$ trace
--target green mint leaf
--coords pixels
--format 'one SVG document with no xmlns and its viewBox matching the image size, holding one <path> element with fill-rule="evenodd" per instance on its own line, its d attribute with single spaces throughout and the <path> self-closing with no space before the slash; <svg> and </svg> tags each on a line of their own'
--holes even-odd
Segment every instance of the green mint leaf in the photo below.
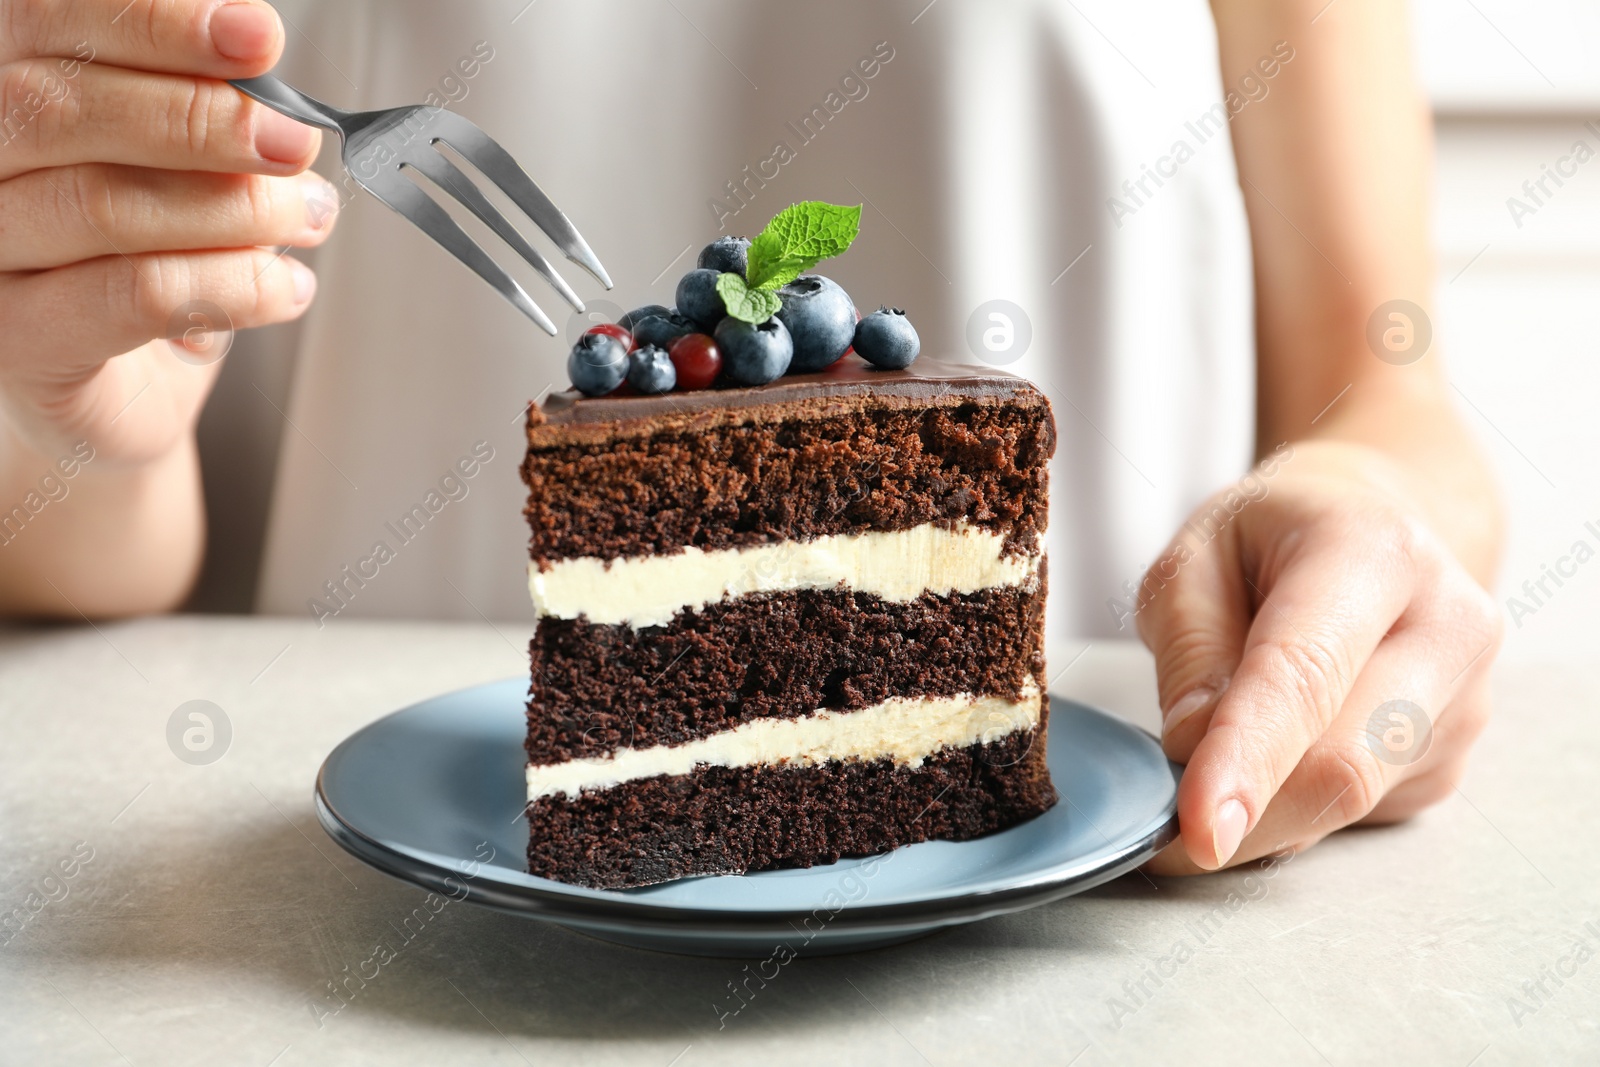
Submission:
<svg viewBox="0 0 1600 1067">
<path fill-rule="evenodd" d="M 747 288 L 745 279 L 736 273 L 723 273 L 717 279 L 716 288 L 724 303 L 728 315 L 752 324 L 759 324 L 772 317 L 781 306 L 781 301 L 774 291 Z"/>
<path fill-rule="evenodd" d="M 841 206 L 818 201 L 808 201 L 795 204 L 779 213 L 753 241 L 748 251 L 748 288 L 759 290 L 774 290 L 789 283 L 824 259 L 839 255 L 847 249 L 859 232 L 861 205 Z"/>
</svg>

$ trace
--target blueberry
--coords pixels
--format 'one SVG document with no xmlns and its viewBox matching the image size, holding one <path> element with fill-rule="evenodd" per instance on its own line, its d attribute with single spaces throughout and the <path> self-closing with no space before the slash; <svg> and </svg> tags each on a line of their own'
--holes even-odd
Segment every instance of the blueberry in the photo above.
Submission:
<svg viewBox="0 0 1600 1067">
<path fill-rule="evenodd" d="M 736 273 L 746 277 L 748 252 L 751 242 L 746 237 L 725 236 L 718 238 L 701 250 L 697 260 L 697 267 L 723 272 Z"/>
<path fill-rule="evenodd" d="M 572 348 L 567 363 L 569 377 L 574 387 L 588 396 L 601 396 L 612 392 L 623 382 L 628 366 L 628 349 L 618 338 L 604 333 L 585 333 Z"/>
<path fill-rule="evenodd" d="M 856 327 L 855 308 L 848 294 L 833 281 L 819 275 L 802 275 L 777 291 L 783 306 L 776 314 L 793 336 L 794 356 L 790 370 L 797 373 L 819 371 L 836 362 L 851 346 Z"/>
<path fill-rule="evenodd" d="M 631 329 L 635 344 L 639 346 L 652 345 L 663 348 L 669 348 L 672 342 L 683 336 L 703 331 L 696 324 L 685 317 L 670 311 L 664 315 L 653 315 L 636 321 Z"/>
<path fill-rule="evenodd" d="M 644 345 L 628 353 L 627 382 L 641 394 L 656 394 L 669 392 L 674 388 L 677 378 L 675 366 L 665 350 L 655 345 Z"/>
<path fill-rule="evenodd" d="M 647 318 L 671 316 L 672 309 L 658 304 L 650 304 L 631 310 L 616 321 L 618 325 L 631 332 L 636 324 Z"/>
<path fill-rule="evenodd" d="M 886 369 L 899 369 L 908 366 L 920 353 L 920 338 L 902 309 L 882 307 L 865 317 L 857 325 L 854 336 L 854 348 L 858 355 L 875 366 Z"/>
<path fill-rule="evenodd" d="M 683 276 L 676 289 L 676 300 L 680 314 L 700 325 L 705 332 L 713 329 L 727 313 L 723 299 L 716 289 L 716 284 L 721 272 L 711 269 L 696 269 Z"/>
<path fill-rule="evenodd" d="M 729 316 L 715 328 L 714 338 L 723 358 L 723 372 L 731 379 L 744 385 L 761 385 L 777 380 L 789 368 L 794 350 L 792 338 L 784 324 L 775 317 L 756 326 Z"/>
</svg>

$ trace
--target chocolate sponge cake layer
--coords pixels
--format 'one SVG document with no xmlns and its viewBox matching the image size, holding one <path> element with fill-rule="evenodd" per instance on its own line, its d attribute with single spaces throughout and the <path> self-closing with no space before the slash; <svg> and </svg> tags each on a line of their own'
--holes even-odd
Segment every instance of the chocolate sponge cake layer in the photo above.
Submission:
<svg viewBox="0 0 1600 1067">
<path fill-rule="evenodd" d="M 1009 828 L 1056 803 L 1045 762 L 1046 710 L 1043 640 L 1048 463 L 1057 443 L 1049 403 L 1036 387 L 1004 372 L 921 361 L 904 371 L 878 371 L 851 355 L 824 372 L 785 376 L 772 383 L 650 396 L 555 394 L 530 413 L 522 474 L 529 488 L 530 596 L 536 610 L 526 748 L 530 872 L 605 889 L 650 884 L 685 876 L 807 866 L 931 839 L 962 840 Z"/>
<path fill-rule="evenodd" d="M 650 406 L 630 409 L 626 400 L 571 402 L 530 418 L 529 447 L 521 472 L 528 486 L 532 560 L 539 566 L 574 556 L 608 559 L 678 553 L 688 546 L 711 550 L 866 531 L 899 531 L 927 523 L 966 524 L 1003 534 L 1008 553 L 1035 552 L 1045 522 L 1047 463 L 1056 443 L 1048 402 L 1021 379 L 936 380 L 916 399 L 859 389 L 854 394 L 726 407 L 675 408 L 654 397 Z M 995 381 L 1015 381 L 1002 391 Z"/>
<path fill-rule="evenodd" d="M 601 756 L 616 748 L 679 744 L 761 718 L 794 718 L 822 709 L 855 711 L 897 696 L 942 696 L 977 693 L 1020 698 L 1027 679 L 1044 688 L 1042 642 L 1044 595 L 1042 575 L 1032 586 L 989 589 L 966 595 L 924 595 L 902 604 L 846 589 L 806 590 L 746 596 L 679 613 L 669 625 L 642 629 L 551 618 L 541 620 L 531 646 L 533 669 L 527 748 L 532 765 Z"/>
<path fill-rule="evenodd" d="M 692 773 L 625 782 L 607 789 L 539 799 L 529 807 L 529 871 L 538 876 L 602 889 L 646 885 L 688 876 L 812 866 L 932 839 L 965 840 L 1000 830 L 1048 810 L 1058 800 L 1046 769 L 1043 722 L 1039 728 L 1009 735 L 997 741 L 937 752 L 915 767 L 886 760 L 828 762 L 813 766 L 700 767 Z"/>
</svg>

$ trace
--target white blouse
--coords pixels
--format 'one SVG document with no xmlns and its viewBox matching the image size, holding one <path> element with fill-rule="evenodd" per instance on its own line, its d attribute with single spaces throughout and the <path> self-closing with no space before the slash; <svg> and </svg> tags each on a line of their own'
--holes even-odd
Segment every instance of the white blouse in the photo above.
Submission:
<svg viewBox="0 0 1600 1067">
<path fill-rule="evenodd" d="M 671 299 L 701 246 L 722 233 L 754 235 L 783 206 L 804 198 L 865 205 L 861 236 L 845 256 L 821 265 L 862 307 L 904 306 L 921 333 L 925 356 L 1004 365 L 1037 381 L 1052 400 L 1059 429 L 1049 540 L 1050 622 L 1056 636 L 1118 633 L 1112 607 L 1202 497 L 1248 465 L 1253 435 L 1253 349 L 1248 235 L 1229 140 L 1215 117 L 1225 92 L 1205 0 L 1136 5 L 1104 0 L 814 0 L 805 4 L 727 0 L 345 0 L 279 6 L 293 26 L 282 74 L 305 90 L 347 109 L 445 101 L 501 141 L 577 224 L 616 281 L 610 294 L 574 265 L 551 256 L 581 296 L 602 313 Z M 565 388 L 565 349 L 584 322 L 527 269 L 518 277 L 564 333 L 551 339 L 396 215 L 362 193 L 346 205 L 334 237 L 314 257 L 320 296 L 301 325 L 240 337 L 202 428 L 215 574 L 254 577 L 257 611 L 321 616 L 327 626 L 354 615 L 529 621 L 520 460 L 524 406 L 549 388 Z"/>
</svg>

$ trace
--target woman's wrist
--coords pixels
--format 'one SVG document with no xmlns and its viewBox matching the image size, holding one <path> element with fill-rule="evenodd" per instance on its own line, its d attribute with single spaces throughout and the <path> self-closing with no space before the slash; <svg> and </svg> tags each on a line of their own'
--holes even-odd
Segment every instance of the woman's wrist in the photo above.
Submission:
<svg viewBox="0 0 1600 1067">
<path fill-rule="evenodd" d="M 0 616 L 107 617 L 170 610 L 183 602 L 197 574 L 204 546 L 204 519 L 198 456 L 193 434 L 187 433 L 160 455 L 132 462 L 111 460 L 84 437 L 50 451 L 33 447 L 0 419 L 0 568 Z"/>
</svg>

